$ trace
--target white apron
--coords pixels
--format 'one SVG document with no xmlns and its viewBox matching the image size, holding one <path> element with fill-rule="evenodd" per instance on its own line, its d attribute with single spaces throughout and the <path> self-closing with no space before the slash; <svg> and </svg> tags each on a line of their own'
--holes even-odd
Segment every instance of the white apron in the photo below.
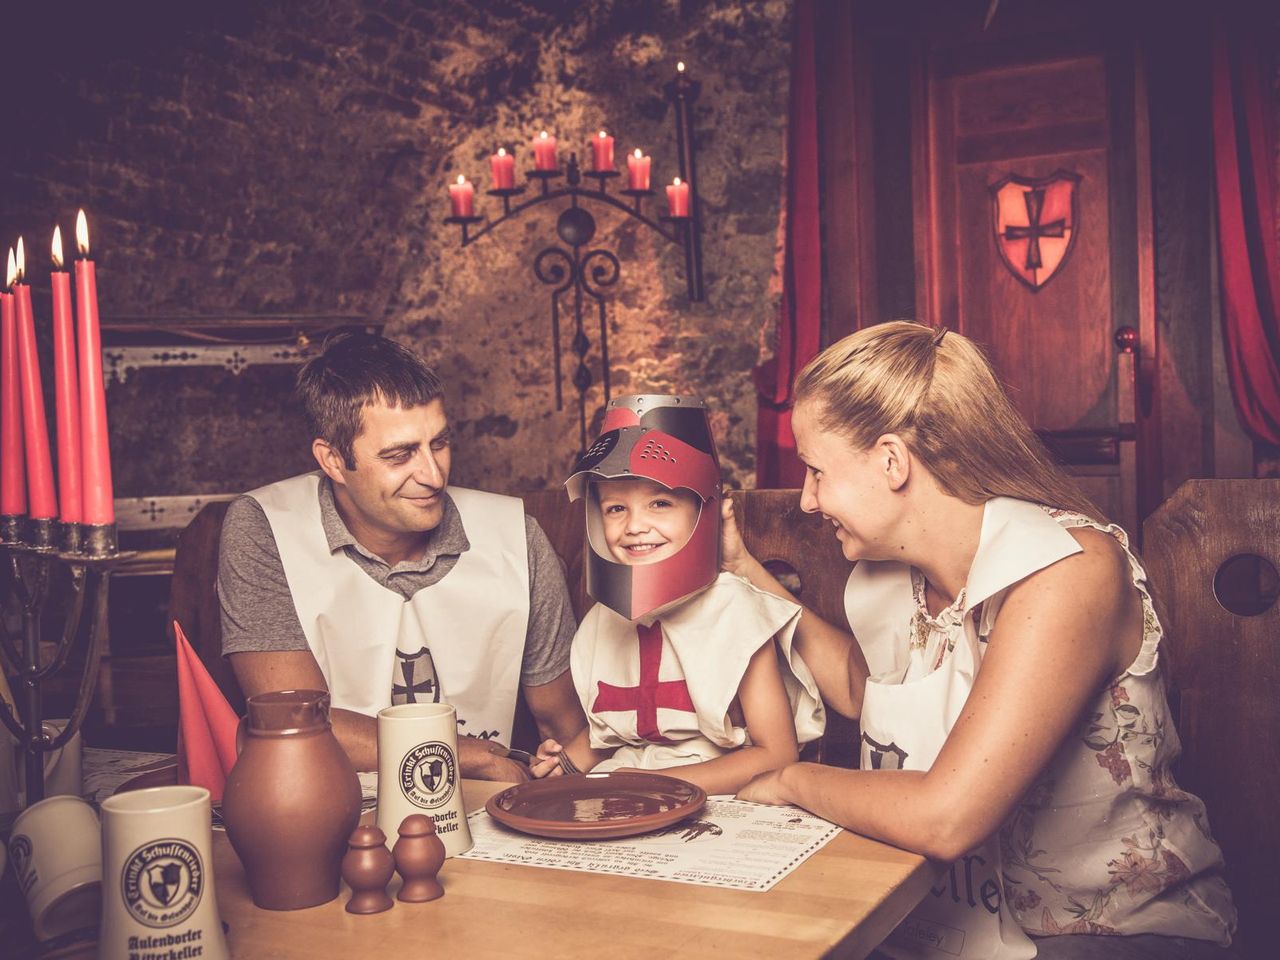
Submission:
<svg viewBox="0 0 1280 960">
<path fill-rule="evenodd" d="M 444 578 L 405 601 L 401 595 L 375 582 L 341 550 L 331 553 L 322 525 L 318 496 L 319 473 L 309 473 L 251 491 L 270 522 L 303 632 L 329 687 L 332 706 L 371 716 L 392 703 L 393 686 L 409 700 L 444 700 L 457 708 L 459 733 L 510 741 L 529 613 L 529 575 L 523 504 L 519 499 L 450 486 L 448 493 L 461 517 L 470 546 Z M 427 678 L 406 674 L 405 662 L 427 666 Z"/>
<path fill-rule="evenodd" d="M 748 731 L 730 718 L 730 709 L 753 654 L 776 636 L 779 667 L 795 724 L 799 744 L 821 737 L 826 718 L 816 682 L 792 644 L 800 606 L 757 589 L 741 578 L 723 571 L 712 584 L 692 597 L 632 622 L 602 604 L 593 605 L 575 635 L 571 655 L 572 676 L 589 723 L 591 747 L 616 751 L 592 770 L 596 773 L 623 767 L 661 769 L 714 759 L 748 743 Z"/>
<path fill-rule="evenodd" d="M 1036 505 L 1001 497 L 986 504 L 979 545 L 963 595 L 963 628 L 950 651 L 914 649 L 909 635 L 915 609 L 909 567 L 901 563 L 861 561 L 855 567 L 845 590 L 846 613 L 870 668 L 861 717 L 861 768 L 929 770 L 962 710 L 976 678 L 986 642 L 1007 587 L 1081 549 L 1074 539 Z M 957 860 L 931 893 L 878 949 L 892 958 L 1025 960 L 1036 955 L 1036 947 L 1017 923 L 1003 898 L 1000 843 L 997 836 Z M 975 625 L 975 610 L 981 604 L 982 622 Z"/>
</svg>

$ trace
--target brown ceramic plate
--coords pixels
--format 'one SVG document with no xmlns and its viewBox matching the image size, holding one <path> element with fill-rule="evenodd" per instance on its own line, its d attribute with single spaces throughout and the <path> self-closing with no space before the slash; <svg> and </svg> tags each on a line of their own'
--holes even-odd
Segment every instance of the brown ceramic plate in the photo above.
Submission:
<svg viewBox="0 0 1280 960">
<path fill-rule="evenodd" d="M 486 811 L 498 822 L 520 832 L 559 839 L 608 839 L 635 835 L 667 827 L 702 810 L 706 802 L 706 794 L 701 788 L 671 776 L 653 773 L 616 772 L 612 773 L 551 777 L 515 785 L 492 796 L 486 803 Z"/>
<path fill-rule="evenodd" d="M 154 787 L 176 785 L 178 781 L 176 760 L 169 760 L 147 768 L 121 783 L 113 792 L 118 793 Z"/>
</svg>

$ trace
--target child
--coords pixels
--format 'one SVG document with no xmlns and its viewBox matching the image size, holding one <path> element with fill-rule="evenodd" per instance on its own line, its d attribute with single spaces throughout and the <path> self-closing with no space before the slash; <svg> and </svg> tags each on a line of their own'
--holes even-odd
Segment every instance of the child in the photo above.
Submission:
<svg viewBox="0 0 1280 960">
<path fill-rule="evenodd" d="M 536 778 L 566 772 L 680 768 L 676 775 L 714 794 L 734 793 L 755 775 L 796 760 L 799 744 L 819 737 L 825 714 L 813 677 L 791 647 L 800 608 L 719 570 L 719 470 L 704 407 L 688 397 L 628 396 L 612 401 L 599 438 L 581 459 L 567 485 L 572 499 L 584 499 L 587 516 L 587 587 L 597 604 L 588 612 L 573 641 L 571 666 L 574 683 L 588 718 L 588 727 L 565 746 L 549 739 L 541 745 L 531 771 Z"/>
</svg>

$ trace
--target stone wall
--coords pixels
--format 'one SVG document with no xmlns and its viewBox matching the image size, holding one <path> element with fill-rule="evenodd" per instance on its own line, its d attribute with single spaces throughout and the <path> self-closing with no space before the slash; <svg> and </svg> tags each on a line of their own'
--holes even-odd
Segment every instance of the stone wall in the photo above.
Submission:
<svg viewBox="0 0 1280 960">
<path fill-rule="evenodd" d="M 655 187 L 676 174 L 673 117 L 661 90 L 682 58 L 703 86 L 695 117 L 705 230 L 706 303 L 686 301 L 681 251 L 616 213 L 600 214 L 598 237 L 624 261 L 608 318 L 614 391 L 693 392 L 712 404 L 727 482 L 749 484 L 754 466 L 754 395 L 749 371 L 766 354 L 778 301 L 774 273 L 785 136 L 790 7 L 784 0 L 592 0 L 580 4 L 540 0 L 317 0 L 232 3 L 196 11 L 183 4 L 143 4 L 143 15 L 122 16 L 123 3 L 27 12 L 8 33 L 4 88 L 23 90 L 0 147 L 0 238 L 26 236 L 38 313 L 47 319 L 46 239 L 56 219 L 67 233 L 79 205 L 89 212 L 104 315 L 345 314 L 365 318 L 420 351 L 446 375 L 450 414 L 460 429 L 454 481 L 512 493 L 559 483 L 579 446 L 568 327 L 563 332 L 566 408 L 555 411 L 547 290 L 532 277 L 532 255 L 554 239 L 555 209 L 540 208 L 461 250 L 456 229 L 441 222 L 448 211 L 446 185 L 460 172 L 486 188 L 489 155 L 500 144 L 517 148 L 518 170 L 530 165 L 527 141 L 544 127 L 558 135 L 567 154 L 603 126 L 616 136 L 619 160 L 636 145 L 652 154 Z M 205 405 L 236 389 L 231 373 L 206 373 L 199 384 L 136 380 L 110 397 L 117 456 L 134 462 L 121 472 L 120 496 L 235 489 L 274 478 L 307 458 L 279 452 L 279 432 L 263 429 L 272 383 L 284 404 L 294 370 L 280 366 L 224 419 L 173 417 L 166 412 Z M 162 470 L 138 461 L 152 443 Z M 598 386 L 589 394 L 589 414 L 602 403 Z M 593 375 L 600 382 L 599 353 L 592 349 Z"/>
</svg>

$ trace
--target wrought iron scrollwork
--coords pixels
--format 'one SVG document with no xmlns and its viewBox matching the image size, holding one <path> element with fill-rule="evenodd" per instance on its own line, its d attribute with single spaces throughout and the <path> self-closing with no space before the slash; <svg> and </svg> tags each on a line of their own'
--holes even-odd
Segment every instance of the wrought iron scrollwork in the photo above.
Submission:
<svg viewBox="0 0 1280 960">
<path fill-rule="evenodd" d="M 547 202 L 566 198 L 568 205 L 557 218 L 556 231 L 564 246 L 552 245 L 539 251 L 532 262 L 535 278 L 550 290 L 551 330 L 556 409 L 563 409 L 562 370 L 562 296 L 571 292 L 574 329 L 571 346 L 578 359 L 572 380 L 578 396 L 581 453 L 587 442 L 586 395 L 595 381 L 586 360 L 593 344 L 583 317 L 589 301 L 596 307 L 604 400 L 607 404 L 611 394 L 607 314 L 608 291 L 621 279 L 621 264 L 615 252 L 600 246 L 582 252 L 594 240 L 597 224 L 591 213 L 580 204 L 585 201 L 614 208 L 685 251 L 686 281 L 690 301 L 704 300 L 701 251 L 701 230 L 690 106 L 700 91 L 681 66 L 677 77 L 666 91 L 674 106 L 679 174 L 690 187 L 689 216 L 651 218 L 643 213 L 642 202 L 652 196 L 653 190 L 623 190 L 630 203 L 608 193 L 608 181 L 618 175 L 617 171 L 582 171 L 573 152 L 564 170 L 532 170 L 526 174 L 533 191 L 532 198 L 516 202 L 528 189 L 522 186 L 486 191 L 502 202 L 502 215 L 488 221 L 478 216 L 450 216 L 445 222 L 458 225 L 463 249 L 483 237 L 503 223 Z M 563 176 L 566 185 L 555 189 L 552 184 Z M 593 186 L 582 186 L 583 178 L 594 182 Z"/>
</svg>

